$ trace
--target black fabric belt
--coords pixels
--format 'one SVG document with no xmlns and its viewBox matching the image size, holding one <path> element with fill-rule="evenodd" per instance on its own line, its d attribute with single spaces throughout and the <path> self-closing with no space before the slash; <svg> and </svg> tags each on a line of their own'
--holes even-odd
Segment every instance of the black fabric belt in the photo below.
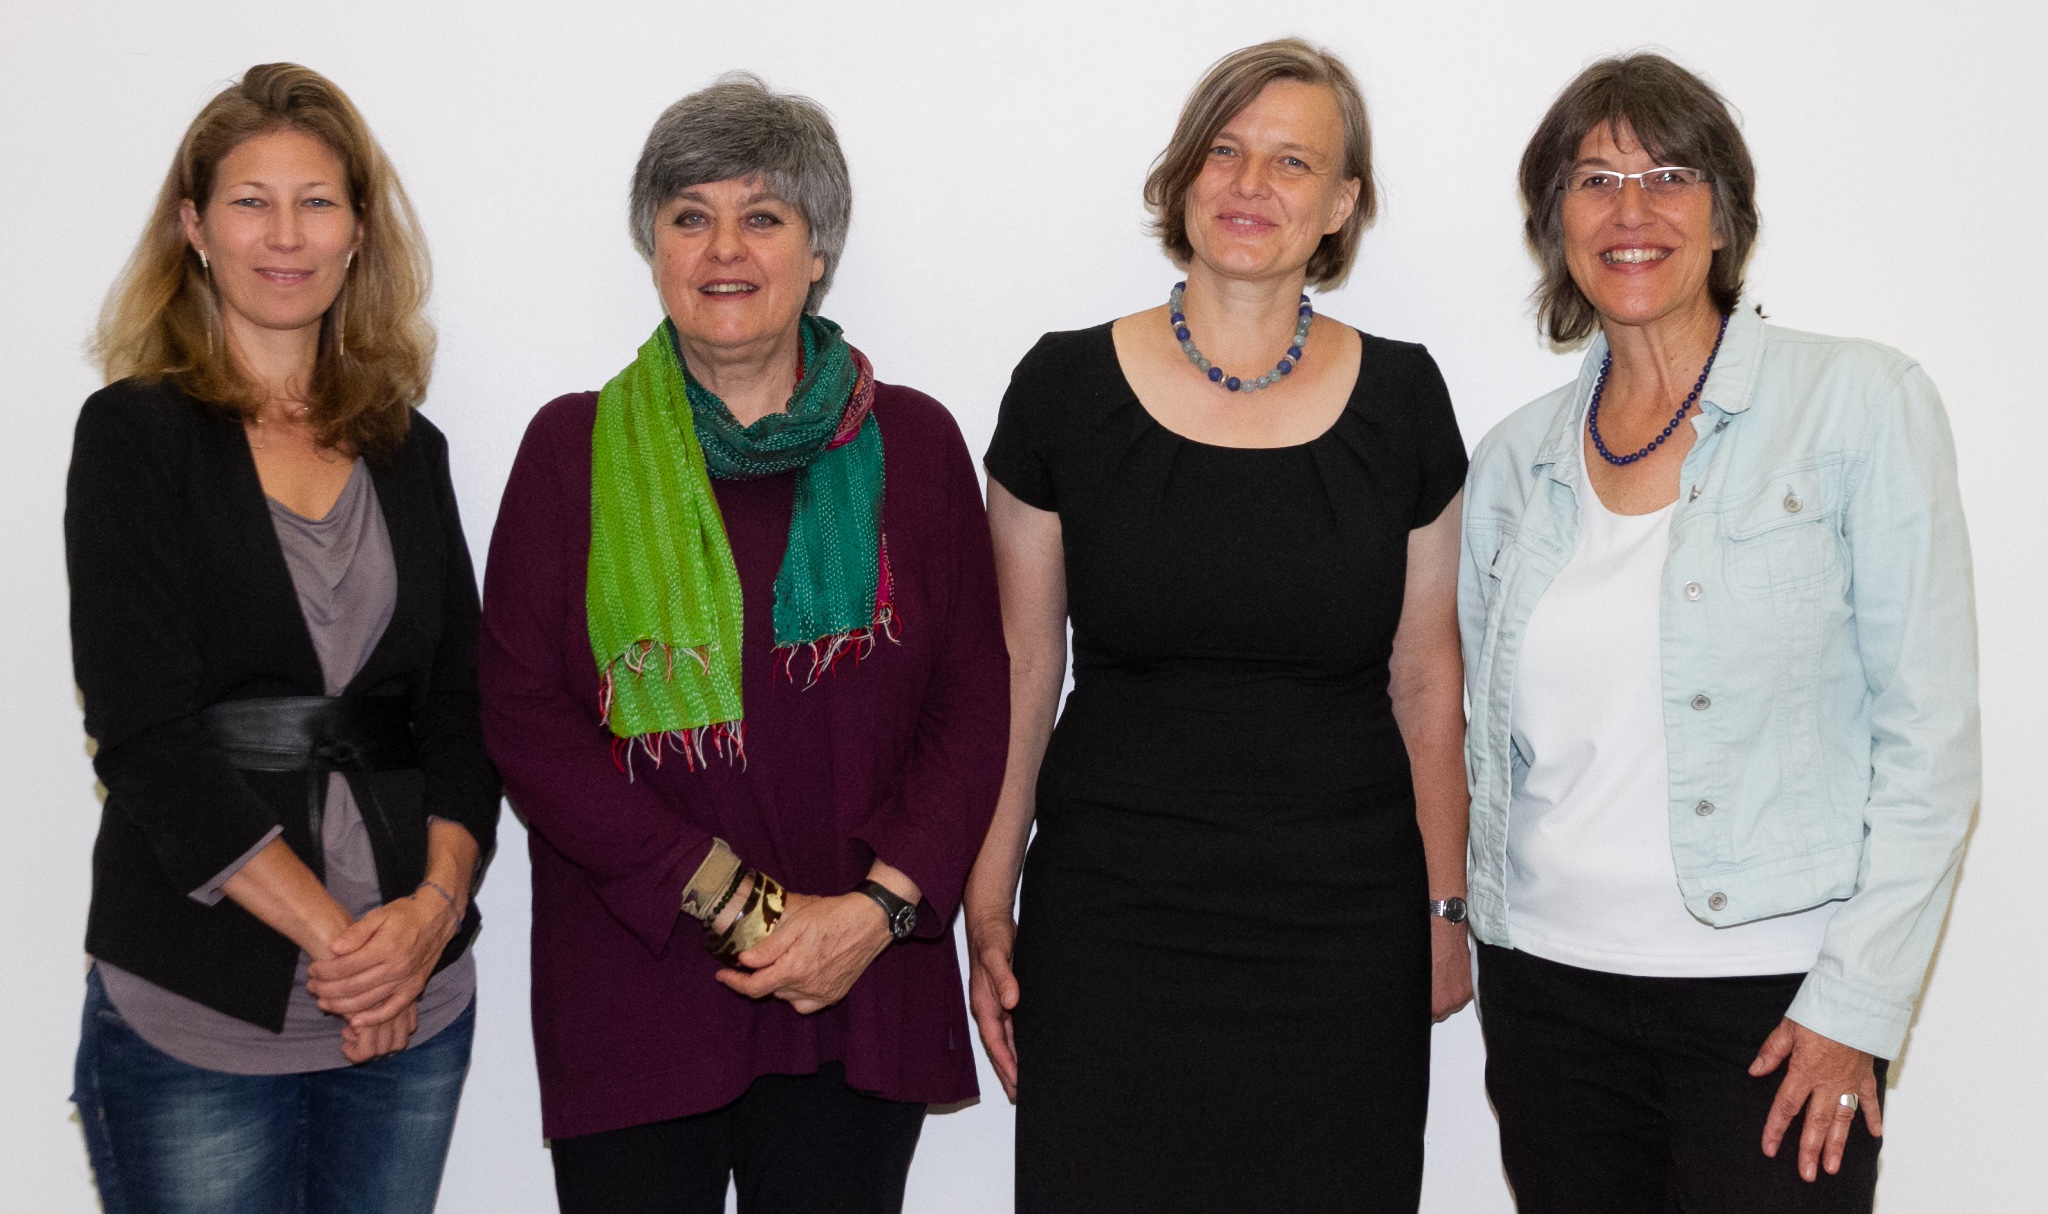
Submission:
<svg viewBox="0 0 2048 1214">
<path fill-rule="evenodd" d="M 200 711 L 200 725 L 237 770 L 307 773 L 308 819 L 315 846 L 321 841 L 327 777 L 331 772 L 366 773 L 416 768 L 420 763 L 413 734 L 410 699 L 400 696 L 302 696 L 224 700 Z M 364 809 L 375 813 L 387 833 L 391 827 L 373 788 L 365 781 Z"/>
</svg>

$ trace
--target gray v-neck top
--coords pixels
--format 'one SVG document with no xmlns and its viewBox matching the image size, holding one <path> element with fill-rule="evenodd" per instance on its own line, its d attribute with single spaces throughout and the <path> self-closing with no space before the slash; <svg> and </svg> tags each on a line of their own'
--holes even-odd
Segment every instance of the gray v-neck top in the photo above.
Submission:
<svg viewBox="0 0 2048 1214">
<path fill-rule="evenodd" d="M 270 498 L 267 505 L 323 675 L 326 695 L 339 695 L 364 666 L 392 618 L 397 598 L 396 569 L 384 516 L 368 468 L 359 457 L 341 494 L 325 518 L 309 520 Z M 310 958 L 301 952 L 283 1032 L 276 1034 L 215 1010 L 104 962 L 95 963 L 109 998 L 124 1019 L 148 1044 L 188 1065 L 237 1074 L 280 1074 L 332 1069 L 348 1065 L 340 1045 L 342 1019 L 323 1013 L 306 987 Z M 344 776 L 330 773 L 321 832 L 327 890 L 355 917 L 382 903 L 369 837 L 359 809 Z M 426 1041 L 457 1018 L 475 994 L 474 951 L 431 978 L 418 1004 L 419 1026 L 409 1045 Z M 190 896 L 209 905 L 219 902 L 224 884 L 280 832 L 279 827 Z"/>
</svg>

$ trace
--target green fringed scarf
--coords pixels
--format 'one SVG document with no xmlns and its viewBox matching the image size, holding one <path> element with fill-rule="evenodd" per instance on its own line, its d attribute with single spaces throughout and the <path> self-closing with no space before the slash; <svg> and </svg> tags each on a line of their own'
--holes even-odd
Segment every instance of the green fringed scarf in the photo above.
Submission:
<svg viewBox="0 0 2048 1214">
<path fill-rule="evenodd" d="M 743 755 L 741 684 L 742 593 L 710 478 L 741 479 L 798 473 L 788 547 L 776 579 L 773 623 L 776 647 L 789 671 L 799 648 L 811 649 L 811 681 L 847 652 L 863 653 L 894 626 L 891 582 L 880 524 L 883 483 L 883 442 L 872 412 L 874 381 L 869 363 L 829 320 L 807 315 L 800 322 L 804 371 L 786 410 L 742 428 L 719 398 L 689 377 L 666 319 L 640 349 L 636 360 L 601 390 L 593 439 L 592 538 L 586 591 L 591 644 L 600 674 L 601 716 L 615 737 L 615 756 L 624 764 L 636 742 L 659 764 L 665 737 L 681 745 L 692 769 L 705 758 L 706 745 L 727 758 Z"/>
</svg>

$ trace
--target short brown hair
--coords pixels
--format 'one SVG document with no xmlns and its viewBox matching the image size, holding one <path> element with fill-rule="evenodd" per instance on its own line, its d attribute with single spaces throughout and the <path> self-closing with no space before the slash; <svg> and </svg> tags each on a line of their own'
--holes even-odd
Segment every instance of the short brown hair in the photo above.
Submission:
<svg viewBox="0 0 2048 1214">
<path fill-rule="evenodd" d="M 1175 265 L 1185 266 L 1194 254 L 1187 233 L 1185 209 L 1186 194 L 1201 173 L 1214 140 L 1222 128 L 1252 103 L 1266 86 L 1278 80 L 1292 80 L 1329 89 L 1336 99 L 1344 124 L 1343 179 L 1360 181 L 1360 192 L 1353 212 L 1338 231 L 1324 236 L 1307 264 L 1307 282 L 1325 289 L 1340 286 L 1352 268 L 1363 231 L 1375 215 L 1377 203 L 1371 168 L 1371 134 L 1364 100 L 1352 73 L 1336 55 L 1297 38 L 1285 38 L 1241 49 L 1214 63 L 1189 95 L 1167 148 L 1156 160 L 1144 186 L 1144 199 L 1153 216 L 1151 227 Z"/>
<path fill-rule="evenodd" d="M 1570 345 L 1590 335 L 1598 325 L 1598 313 L 1571 277 L 1566 263 L 1561 214 L 1567 178 L 1586 135 L 1606 125 L 1618 132 L 1625 124 L 1643 149 L 1661 162 L 1702 169 L 1713 187 L 1713 226 L 1724 245 L 1713 252 L 1708 279 L 1709 292 L 1723 315 L 1732 312 L 1742 292 L 1746 264 L 1759 228 L 1753 163 L 1738 126 L 1723 98 L 1705 81 L 1660 54 L 1642 53 L 1603 59 L 1589 66 L 1562 92 L 1541 121 L 1520 161 L 1519 188 L 1526 208 L 1525 237 L 1541 265 L 1542 277 L 1536 292 L 1540 325 L 1555 344 Z"/>
<path fill-rule="evenodd" d="M 239 82 L 216 95 L 189 125 L 133 255 L 103 308 L 93 348 L 108 379 L 170 380 L 190 395 L 250 418 L 261 405 L 260 390 L 230 358 L 210 277 L 183 235 L 180 206 L 188 198 L 203 211 L 211 197 L 219 164 L 231 151 L 253 137 L 281 129 L 298 130 L 321 141 L 340 159 L 362 238 L 337 301 L 325 315 L 310 390 L 310 417 L 323 444 L 379 456 L 401 442 L 429 381 L 435 338 L 423 314 L 429 282 L 428 262 L 415 215 L 391 165 L 353 104 L 337 86 L 309 68 L 281 62 L 252 67 Z"/>
</svg>

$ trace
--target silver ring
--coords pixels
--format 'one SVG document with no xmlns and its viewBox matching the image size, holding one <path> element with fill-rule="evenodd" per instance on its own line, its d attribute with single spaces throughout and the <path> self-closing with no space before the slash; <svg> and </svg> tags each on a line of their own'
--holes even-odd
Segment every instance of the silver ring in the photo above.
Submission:
<svg viewBox="0 0 2048 1214">
<path fill-rule="evenodd" d="M 1838 1100 L 1838 1106 L 1852 1116 L 1859 1108 L 1860 1102 L 1858 1093 L 1850 1092 L 1841 1095 Z"/>
</svg>

